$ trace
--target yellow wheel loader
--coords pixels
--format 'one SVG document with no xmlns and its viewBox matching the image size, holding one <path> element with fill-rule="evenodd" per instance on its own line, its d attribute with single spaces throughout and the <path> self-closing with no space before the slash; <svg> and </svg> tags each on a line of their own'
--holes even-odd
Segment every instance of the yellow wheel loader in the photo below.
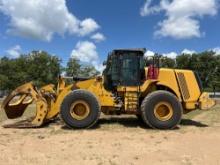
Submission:
<svg viewBox="0 0 220 165">
<path fill-rule="evenodd" d="M 105 63 L 106 67 L 102 75 L 92 78 L 73 78 L 75 82 L 70 85 L 65 85 L 65 79 L 60 77 L 56 88 L 51 84 L 38 89 L 31 83 L 24 84 L 13 91 L 3 102 L 2 107 L 10 119 L 18 118 L 23 114 L 28 105 L 36 103 L 36 114 L 33 118 L 10 125 L 5 125 L 5 127 L 17 127 L 21 128 L 34 127 L 40 127 L 54 119 L 55 119 L 59 113 L 62 119 L 69 128 L 88 128 L 93 126 L 99 119 L 101 112 L 107 115 L 119 114 L 126 114 L 135 115 L 143 120 L 145 124 L 153 128 L 160 129 L 171 129 L 177 126 L 181 120 L 183 113 L 188 113 L 197 109 L 208 109 L 215 105 L 214 100 L 210 99 L 208 94 L 203 92 L 198 75 L 192 71 L 188 70 L 169 69 L 156 67 L 157 62 L 153 59 L 153 64 L 149 66 L 145 66 L 144 57 L 145 49 L 119 49 L 111 52 L 108 57 Z"/>
</svg>

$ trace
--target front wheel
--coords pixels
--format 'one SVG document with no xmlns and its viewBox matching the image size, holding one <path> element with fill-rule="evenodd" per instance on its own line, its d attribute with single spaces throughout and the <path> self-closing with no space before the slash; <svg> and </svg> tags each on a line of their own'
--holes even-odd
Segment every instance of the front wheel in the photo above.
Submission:
<svg viewBox="0 0 220 165">
<path fill-rule="evenodd" d="M 182 106 L 176 96 L 169 92 L 165 91 L 155 91 L 146 96 L 141 105 L 141 110 L 142 118 L 146 124 L 153 128 L 162 129 L 171 129 L 177 126 L 181 120 L 182 116 Z"/>
<path fill-rule="evenodd" d="M 100 116 L 100 108 L 99 103 L 97 99 L 91 92 L 84 90 L 75 90 L 65 97 L 61 105 L 61 117 L 63 120 L 67 125 L 68 126 L 72 128 L 87 128 L 91 127 L 96 123 Z"/>
</svg>

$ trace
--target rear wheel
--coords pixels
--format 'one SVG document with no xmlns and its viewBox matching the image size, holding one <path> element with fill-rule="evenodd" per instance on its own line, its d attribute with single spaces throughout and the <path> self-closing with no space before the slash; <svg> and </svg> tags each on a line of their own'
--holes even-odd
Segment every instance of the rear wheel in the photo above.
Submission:
<svg viewBox="0 0 220 165">
<path fill-rule="evenodd" d="M 171 129 L 177 126 L 181 120 L 182 116 L 182 106 L 180 102 L 178 100 L 176 96 L 169 92 L 165 91 L 155 91 L 147 96 L 143 101 L 141 107 L 141 109 L 142 117 L 145 123 L 153 128 L 162 129 Z"/>
<path fill-rule="evenodd" d="M 74 128 L 87 128 L 91 127 L 96 123 L 99 118 L 100 114 L 100 107 L 97 99 L 91 92 L 84 90 L 75 90 L 65 97 L 61 106 L 61 116 L 63 120 L 69 127 Z"/>
</svg>

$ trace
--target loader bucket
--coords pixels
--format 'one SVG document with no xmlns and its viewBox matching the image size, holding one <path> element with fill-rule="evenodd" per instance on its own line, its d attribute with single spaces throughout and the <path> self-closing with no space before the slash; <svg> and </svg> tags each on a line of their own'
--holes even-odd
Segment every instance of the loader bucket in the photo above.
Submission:
<svg viewBox="0 0 220 165">
<path fill-rule="evenodd" d="M 6 114 L 9 119 L 14 119 L 22 116 L 24 112 L 28 105 L 32 103 L 33 99 L 31 98 L 27 98 L 30 100 L 26 101 L 25 100 L 28 96 L 26 94 L 20 95 L 18 94 L 14 95 L 14 93 L 11 93 L 4 101 L 2 106 L 5 110 Z"/>
<path fill-rule="evenodd" d="M 6 114 L 9 119 L 13 119 L 21 117 L 27 108 L 29 104 L 35 103 L 36 105 L 36 115 L 26 120 L 20 121 L 16 123 L 8 125 L 4 125 L 3 127 L 12 128 L 22 128 L 39 127 L 43 124 L 48 111 L 47 107 L 47 102 L 45 98 L 42 95 L 40 91 L 38 91 L 32 83 L 27 83 L 17 88 L 12 92 L 5 98 L 2 104 L 2 109 L 4 109 Z"/>
</svg>

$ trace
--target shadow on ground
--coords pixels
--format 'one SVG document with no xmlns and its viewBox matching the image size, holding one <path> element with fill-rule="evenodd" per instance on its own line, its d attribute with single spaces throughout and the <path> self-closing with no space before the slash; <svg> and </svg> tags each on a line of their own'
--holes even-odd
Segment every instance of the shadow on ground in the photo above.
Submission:
<svg viewBox="0 0 220 165">
<path fill-rule="evenodd" d="M 133 117 L 125 117 L 127 118 L 119 117 L 112 117 L 108 118 L 103 118 L 99 119 L 98 123 L 90 129 L 97 129 L 102 127 L 100 126 L 111 125 L 114 127 L 114 125 L 121 125 L 125 127 L 135 128 L 138 127 L 145 129 L 151 129 L 150 127 L 146 126 L 146 124 L 138 119 Z M 200 122 L 189 119 L 182 119 L 180 123 L 181 126 L 188 126 L 203 127 L 207 127 L 209 126 Z M 64 125 L 63 127 L 62 125 L 62 129 L 70 129 L 70 128 Z M 175 128 L 178 129 L 180 128 Z"/>
<path fill-rule="evenodd" d="M 189 119 L 182 119 L 181 123 L 179 124 L 185 126 L 190 126 L 203 127 L 208 127 L 208 125 L 207 124 L 203 124 L 203 123 L 193 120 Z"/>
</svg>

